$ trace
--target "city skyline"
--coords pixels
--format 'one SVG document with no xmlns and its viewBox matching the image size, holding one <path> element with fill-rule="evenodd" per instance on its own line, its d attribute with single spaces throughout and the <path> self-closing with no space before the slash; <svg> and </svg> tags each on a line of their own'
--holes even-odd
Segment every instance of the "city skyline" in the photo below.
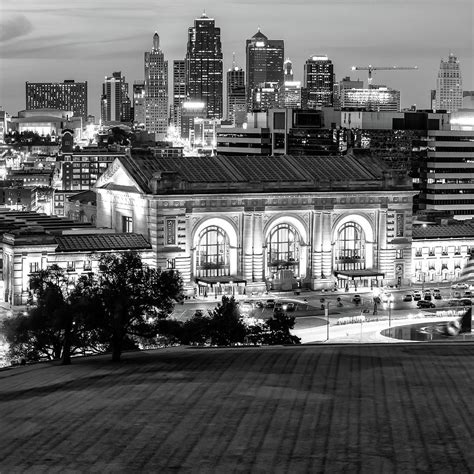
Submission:
<svg viewBox="0 0 474 474">
<path fill-rule="evenodd" d="M 143 51 L 149 49 L 150 38 L 157 30 L 165 57 L 170 61 L 185 58 L 188 27 L 205 11 L 221 30 L 225 72 L 232 67 L 233 53 L 236 52 L 236 65 L 245 68 L 245 41 L 260 30 L 270 38 L 282 38 L 285 42 L 285 58 L 291 58 L 295 79 L 302 81 L 304 62 L 313 54 L 326 54 L 333 62 L 337 82 L 346 76 L 368 82 L 364 71 L 351 71 L 351 65 L 400 66 L 419 66 L 417 71 L 378 71 L 374 76 L 374 84 L 381 83 L 401 91 L 401 105 L 406 108 L 415 103 L 420 108 L 430 107 L 430 90 L 435 88 L 440 61 L 452 52 L 459 58 L 465 91 L 473 89 L 473 2 L 461 0 L 453 2 L 416 0 L 407 7 L 400 2 L 362 0 L 356 3 L 343 0 L 317 3 L 301 0 L 292 3 L 267 1 L 238 3 L 228 0 L 217 3 L 189 1 L 173 2 L 163 1 L 158 5 L 150 0 L 142 0 L 131 5 L 122 1 L 96 3 L 88 0 L 63 6 L 58 0 L 48 0 L 39 5 L 32 0 L 0 0 L 2 15 L 0 37 L 0 106 L 12 115 L 25 108 L 25 82 L 61 82 L 67 79 L 88 82 L 89 113 L 99 117 L 101 88 L 105 76 L 120 70 L 131 85 L 136 80 L 143 80 Z"/>
</svg>

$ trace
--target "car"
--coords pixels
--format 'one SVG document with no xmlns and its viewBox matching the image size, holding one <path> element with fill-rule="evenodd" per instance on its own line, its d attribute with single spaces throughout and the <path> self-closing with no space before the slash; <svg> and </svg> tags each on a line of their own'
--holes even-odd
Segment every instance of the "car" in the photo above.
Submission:
<svg viewBox="0 0 474 474">
<path fill-rule="evenodd" d="M 361 303 L 362 300 L 360 295 L 359 294 L 355 294 L 352 299 L 352 303 L 353 302 L 357 304 Z"/>
<path fill-rule="evenodd" d="M 451 288 L 454 289 L 468 289 L 469 287 L 469 285 L 465 283 L 458 283 L 451 285 Z"/>
<path fill-rule="evenodd" d="M 255 306 L 259 308 L 263 308 L 264 306 L 264 305 L 263 301 L 259 300 L 258 299 L 255 303 Z"/>
<path fill-rule="evenodd" d="M 470 291 L 465 291 L 463 297 L 464 298 L 472 298 L 472 292 Z"/>
<path fill-rule="evenodd" d="M 426 301 L 430 301 L 432 300 L 432 296 L 431 293 L 425 293 L 424 296 L 423 300 L 424 299 Z"/>
<path fill-rule="evenodd" d="M 434 299 L 442 299 L 441 293 L 439 289 L 434 289 L 433 291 L 433 295 Z"/>
<path fill-rule="evenodd" d="M 460 300 L 460 305 L 463 306 L 472 306 L 472 302 L 470 298 L 463 298 L 461 299 Z"/>
<path fill-rule="evenodd" d="M 421 293 L 415 291 L 413 297 L 414 301 L 420 301 L 421 299 Z"/>
<path fill-rule="evenodd" d="M 296 307 L 296 304 L 292 302 L 288 302 L 287 304 L 286 302 L 286 311 L 295 311 Z"/>
<path fill-rule="evenodd" d="M 275 300 L 273 299 L 267 299 L 265 305 L 266 308 L 274 308 L 275 306 Z"/>
<path fill-rule="evenodd" d="M 430 301 L 424 300 L 419 300 L 417 303 L 417 307 L 420 308 L 435 308 L 436 306 L 435 304 Z"/>
<path fill-rule="evenodd" d="M 404 296 L 403 299 L 404 302 L 409 302 L 413 301 L 413 296 L 410 294 L 408 294 Z"/>
</svg>

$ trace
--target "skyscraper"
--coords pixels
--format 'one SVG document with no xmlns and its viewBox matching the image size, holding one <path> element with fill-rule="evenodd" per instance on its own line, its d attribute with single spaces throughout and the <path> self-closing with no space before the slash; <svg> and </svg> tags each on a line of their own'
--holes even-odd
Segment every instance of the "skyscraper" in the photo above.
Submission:
<svg viewBox="0 0 474 474">
<path fill-rule="evenodd" d="M 186 101 L 186 70 L 185 66 L 186 64 L 185 60 L 173 60 L 173 99 L 171 113 L 171 120 L 176 130 L 180 131 L 181 129 L 182 103 Z"/>
<path fill-rule="evenodd" d="M 146 116 L 145 91 L 145 81 L 134 81 L 133 88 L 133 119 L 134 125 L 139 126 L 145 126 Z"/>
<path fill-rule="evenodd" d="M 284 72 L 284 80 L 285 82 L 290 81 L 290 82 L 294 80 L 294 76 L 293 72 L 292 63 L 290 59 L 288 57 L 284 62 L 284 68 L 283 66 Z"/>
<path fill-rule="evenodd" d="M 325 106 L 333 106 L 334 70 L 332 62 L 326 55 L 314 55 L 307 60 L 304 66 L 304 86 L 307 90 L 308 98 L 307 108 L 313 109 Z"/>
<path fill-rule="evenodd" d="M 221 119 L 223 114 L 223 58 L 221 46 L 220 29 L 215 26 L 215 20 L 207 17 L 204 12 L 199 19 L 195 19 L 194 26 L 188 29 L 188 38 L 186 58 L 186 82 L 188 99 L 192 102 L 204 102 L 206 109 L 206 114 L 208 118 Z"/>
<path fill-rule="evenodd" d="M 284 83 L 284 71 L 283 67 L 284 55 L 284 40 L 270 40 L 259 30 L 251 39 L 247 39 L 246 44 L 246 52 L 247 98 L 249 110 L 253 110 L 254 106 L 252 98 L 257 96 L 255 90 L 265 84 L 272 83 L 276 83 L 278 88 Z"/>
<path fill-rule="evenodd" d="M 462 79 L 459 61 L 453 53 L 450 53 L 447 61 L 441 60 L 437 79 L 436 96 L 436 110 L 445 110 L 449 112 L 453 112 L 462 107 L 463 92 L 462 85 Z"/>
<path fill-rule="evenodd" d="M 82 117 L 83 121 L 83 126 L 85 126 L 88 114 L 87 99 L 87 82 L 76 82 L 73 80 L 66 80 L 62 83 L 57 82 L 49 83 L 34 83 L 26 82 L 26 110 L 33 110 L 49 108 L 68 111 L 72 111 L 74 116 Z"/>
<path fill-rule="evenodd" d="M 125 77 L 121 75 L 121 71 L 115 72 L 109 77 L 105 77 L 103 85 L 103 91 L 101 99 L 101 118 L 102 122 L 109 122 L 113 121 L 122 122 L 129 122 L 131 118 L 131 112 L 130 114 L 131 104 L 128 95 L 128 84 L 125 80 Z"/>
<path fill-rule="evenodd" d="M 145 127 L 148 132 L 155 133 L 155 140 L 162 140 L 166 136 L 168 124 L 168 62 L 164 60 L 164 55 L 160 48 L 160 41 L 158 33 L 156 31 L 153 37 L 153 46 L 151 51 L 144 54 L 145 72 Z"/>
<path fill-rule="evenodd" d="M 245 74 L 242 68 L 235 66 L 227 71 L 227 118 L 235 124 L 236 123 L 236 112 L 240 117 L 237 122 L 243 122 L 242 114 L 246 114 L 246 99 L 245 78 Z"/>
</svg>

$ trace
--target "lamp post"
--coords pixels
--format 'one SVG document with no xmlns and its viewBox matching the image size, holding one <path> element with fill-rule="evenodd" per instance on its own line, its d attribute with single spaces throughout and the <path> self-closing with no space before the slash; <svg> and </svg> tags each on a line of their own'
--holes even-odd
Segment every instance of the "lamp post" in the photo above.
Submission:
<svg viewBox="0 0 474 474">
<path fill-rule="evenodd" d="M 389 318 L 389 327 L 391 327 L 391 311 L 392 303 L 394 299 L 393 295 L 392 294 L 388 300 L 388 304 Z"/>
<path fill-rule="evenodd" d="M 324 298 L 321 298 L 320 300 L 324 309 L 327 323 L 327 337 L 326 341 L 329 341 L 329 306 L 330 302 L 328 300 L 326 303 Z"/>
</svg>

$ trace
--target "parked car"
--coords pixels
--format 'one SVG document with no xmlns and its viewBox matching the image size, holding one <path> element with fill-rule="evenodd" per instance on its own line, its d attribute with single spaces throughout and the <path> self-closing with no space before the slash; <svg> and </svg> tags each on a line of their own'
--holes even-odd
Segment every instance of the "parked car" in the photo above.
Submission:
<svg viewBox="0 0 474 474">
<path fill-rule="evenodd" d="M 424 300 L 419 300 L 417 303 L 417 307 L 420 308 L 435 308 L 436 306 L 435 304 L 430 301 Z"/>
<path fill-rule="evenodd" d="M 419 291 L 415 291 L 413 297 L 414 301 L 420 301 L 421 299 L 421 293 Z"/>
<path fill-rule="evenodd" d="M 286 302 L 286 311 L 294 311 L 296 308 L 296 304 L 292 302 L 288 302 L 287 304 Z"/>
<path fill-rule="evenodd" d="M 442 299 L 441 293 L 439 289 L 434 289 L 433 292 L 434 299 Z"/>
<path fill-rule="evenodd" d="M 413 301 L 413 296 L 410 294 L 408 294 L 404 296 L 403 299 L 404 302 L 409 302 Z"/>
<path fill-rule="evenodd" d="M 352 299 L 352 303 L 353 301 L 356 305 L 357 304 L 361 303 L 362 300 L 360 295 L 359 294 L 355 294 Z"/>
<path fill-rule="evenodd" d="M 472 292 L 470 291 L 465 291 L 463 297 L 464 298 L 472 298 Z"/>
<path fill-rule="evenodd" d="M 469 285 L 465 283 L 456 283 L 451 286 L 452 289 L 468 289 L 469 287 Z"/>
<path fill-rule="evenodd" d="M 268 308 L 274 308 L 275 306 L 275 300 L 273 299 L 267 299 L 266 302 L 265 307 Z"/>
<path fill-rule="evenodd" d="M 431 293 L 425 293 L 424 296 L 423 300 L 424 299 L 426 301 L 430 301 L 432 300 L 432 296 Z"/>
<path fill-rule="evenodd" d="M 460 300 L 460 305 L 465 306 L 472 306 L 472 300 L 469 298 L 463 298 L 461 299 Z"/>
</svg>

